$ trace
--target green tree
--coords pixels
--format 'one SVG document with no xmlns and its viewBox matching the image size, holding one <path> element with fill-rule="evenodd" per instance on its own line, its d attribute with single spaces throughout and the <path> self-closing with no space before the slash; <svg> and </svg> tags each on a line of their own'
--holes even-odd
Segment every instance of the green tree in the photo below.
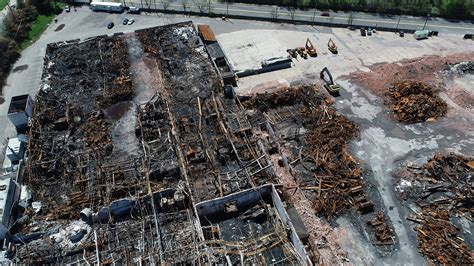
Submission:
<svg viewBox="0 0 474 266">
<path fill-rule="evenodd" d="M 17 43 L 14 41 L 8 38 L 0 37 L 0 60 L 3 64 L 0 64 L 0 88 L 3 86 L 10 71 L 12 66 L 18 58 L 19 56 Z"/>
<path fill-rule="evenodd" d="M 443 16 L 444 16 L 461 19 L 468 18 L 470 15 L 469 9 L 465 1 L 461 0 L 444 0 L 443 3 L 441 11 Z"/>
</svg>

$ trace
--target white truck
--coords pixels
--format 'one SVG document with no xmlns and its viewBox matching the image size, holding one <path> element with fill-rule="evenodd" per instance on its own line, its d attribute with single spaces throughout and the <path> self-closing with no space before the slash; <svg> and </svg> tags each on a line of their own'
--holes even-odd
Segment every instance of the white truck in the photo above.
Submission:
<svg viewBox="0 0 474 266">
<path fill-rule="evenodd" d="M 96 12 L 100 11 L 109 12 L 116 12 L 120 13 L 124 11 L 124 9 L 122 3 L 110 2 L 91 2 L 90 5 L 92 10 Z"/>
</svg>

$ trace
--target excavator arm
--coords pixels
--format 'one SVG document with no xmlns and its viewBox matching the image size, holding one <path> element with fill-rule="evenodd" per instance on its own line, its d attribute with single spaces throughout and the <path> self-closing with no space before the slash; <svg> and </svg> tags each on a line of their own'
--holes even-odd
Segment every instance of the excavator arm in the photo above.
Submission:
<svg viewBox="0 0 474 266">
<path fill-rule="evenodd" d="M 334 84 L 332 76 L 327 67 L 324 67 L 320 73 L 320 78 L 328 85 L 332 85 Z"/>
<path fill-rule="evenodd" d="M 340 89 L 339 85 L 335 84 L 333 80 L 333 78 L 327 67 L 324 67 L 320 73 L 320 77 L 325 83 L 324 87 L 331 93 L 336 93 L 338 94 Z"/>
<path fill-rule="evenodd" d="M 317 54 L 316 50 L 314 46 L 310 40 L 308 37 L 305 45 L 305 47 L 309 56 L 313 57 L 317 56 Z"/>
</svg>

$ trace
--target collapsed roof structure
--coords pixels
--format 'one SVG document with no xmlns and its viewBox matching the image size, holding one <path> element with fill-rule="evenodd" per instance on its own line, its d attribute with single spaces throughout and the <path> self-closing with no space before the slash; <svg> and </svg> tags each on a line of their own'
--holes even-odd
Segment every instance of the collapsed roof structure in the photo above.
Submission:
<svg viewBox="0 0 474 266">
<path fill-rule="evenodd" d="M 32 190 L 35 208 L 27 208 L 17 224 L 16 233 L 11 239 L 17 248 L 12 260 L 23 263 L 95 263 L 100 264 L 129 263 L 249 263 L 262 264 L 275 263 L 306 264 L 310 260 L 287 213 L 279 192 L 274 185 L 279 184 L 268 153 L 270 145 L 261 134 L 262 117 L 250 117 L 247 110 L 222 94 L 222 83 L 192 23 L 188 22 L 142 30 L 120 36 L 101 36 L 82 41 L 77 40 L 48 45 L 44 64 L 43 83 L 36 98 L 29 136 L 28 159 L 23 180 Z"/>
</svg>

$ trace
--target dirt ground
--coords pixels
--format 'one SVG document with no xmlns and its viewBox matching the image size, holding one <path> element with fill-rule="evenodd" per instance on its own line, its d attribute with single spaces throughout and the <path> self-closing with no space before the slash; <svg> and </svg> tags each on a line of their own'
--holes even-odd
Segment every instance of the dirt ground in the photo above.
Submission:
<svg viewBox="0 0 474 266">
<path fill-rule="evenodd" d="M 342 77 L 351 79 L 354 83 L 369 89 L 374 94 L 380 96 L 384 96 L 386 89 L 391 85 L 398 82 L 411 81 L 416 81 L 425 83 L 444 93 L 457 105 L 463 108 L 471 109 L 474 101 L 474 91 L 471 86 L 462 82 L 463 76 L 469 74 L 456 72 L 453 66 L 463 62 L 474 62 L 474 53 L 457 53 L 449 56 L 438 56 L 434 55 L 424 56 L 412 59 L 407 59 L 392 63 L 382 63 L 369 66 L 370 71 L 359 71 L 352 73 L 348 76 Z"/>
</svg>

